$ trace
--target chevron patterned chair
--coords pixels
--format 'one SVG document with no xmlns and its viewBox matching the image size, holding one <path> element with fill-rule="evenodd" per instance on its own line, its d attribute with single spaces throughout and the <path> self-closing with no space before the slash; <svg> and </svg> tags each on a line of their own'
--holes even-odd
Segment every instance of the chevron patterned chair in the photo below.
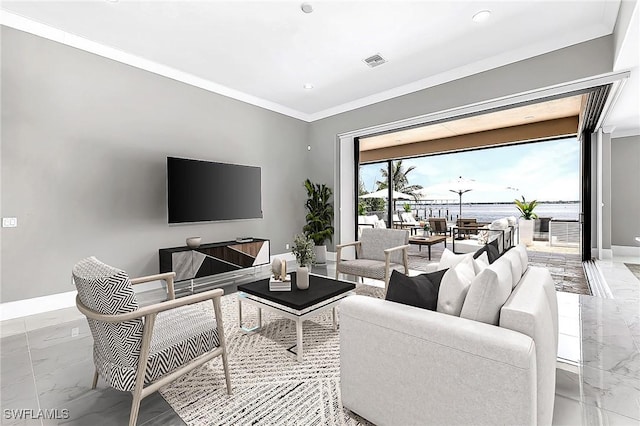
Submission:
<svg viewBox="0 0 640 426">
<path fill-rule="evenodd" d="M 92 386 L 95 390 L 99 375 L 112 387 L 119 390 L 132 392 L 133 398 L 129 426 L 136 424 L 141 400 L 177 378 L 216 357 L 221 355 L 225 376 L 227 393 L 231 395 L 231 387 L 220 303 L 223 290 L 217 289 L 176 299 L 173 287 L 173 272 L 134 279 L 130 279 L 126 272 L 102 263 L 93 256 L 76 263 L 73 269 L 73 280 L 77 289 L 76 306 L 87 318 L 94 340 L 93 358 L 96 369 Z M 157 280 L 166 280 L 168 301 L 139 308 L 132 285 Z"/>
</svg>

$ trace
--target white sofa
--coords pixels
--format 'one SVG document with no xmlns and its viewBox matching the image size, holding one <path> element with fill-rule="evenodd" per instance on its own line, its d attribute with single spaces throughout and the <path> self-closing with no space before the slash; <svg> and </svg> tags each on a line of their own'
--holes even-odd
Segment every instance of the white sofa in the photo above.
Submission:
<svg viewBox="0 0 640 426">
<path fill-rule="evenodd" d="M 508 288 L 507 300 L 497 309 L 497 325 L 469 319 L 468 311 L 483 308 L 478 303 L 486 298 L 470 288 L 464 299 L 461 317 L 364 296 L 350 296 L 340 304 L 341 395 L 344 406 L 377 425 L 475 424 L 551 425 L 553 412 L 558 329 L 557 301 L 553 282 L 548 269 L 529 266 L 525 248 L 521 245 L 510 250 L 487 268 Z"/>
</svg>

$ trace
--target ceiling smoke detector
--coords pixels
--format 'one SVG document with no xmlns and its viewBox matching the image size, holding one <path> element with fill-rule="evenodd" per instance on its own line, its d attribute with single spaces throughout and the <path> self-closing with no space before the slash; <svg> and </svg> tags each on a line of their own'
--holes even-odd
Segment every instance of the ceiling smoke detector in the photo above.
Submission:
<svg viewBox="0 0 640 426">
<path fill-rule="evenodd" d="M 381 55 L 377 54 L 374 55 L 369 57 L 365 59 L 364 58 L 364 62 L 370 67 L 373 68 L 383 64 L 387 62 Z"/>
</svg>

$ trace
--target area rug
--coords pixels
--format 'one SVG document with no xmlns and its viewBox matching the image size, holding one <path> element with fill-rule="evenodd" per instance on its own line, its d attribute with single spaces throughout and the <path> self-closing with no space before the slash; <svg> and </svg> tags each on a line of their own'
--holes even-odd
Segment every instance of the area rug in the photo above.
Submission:
<svg viewBox="0 0 640 426">
<path fill-rule="evenodd" d="M 365 420 L 343 408 L 340 393 L 339 366 L 339 332 L 333 331 L 331 309 L 304 323 L 304 362 L 297 362 L 294 355 L 286 350 L 296 342 L 295 323 L 263 310 L 263 328 L 259 333 L 245 334 L 238 329 L 238 315 L 237 294 L 222 296 L 222 308 L 226 341 L 228 346 L 230 372 L 233 391 L 233 396 L 227 396 L 224 376 L 220 357 L 184 376 L 160 391 L 165 399 L 187 425 L 324 425 L 331 424 L 354 425 L 369 425 Z M 243 304 L 243 322 L 249 326 L 256 325 L 258 311 L 251 305 Z M 381 298 L 384 289 L 360 284 L 355 292 Z"/>
<path fill-rule="evenodd" d="M 640 280 L 640 264 L 626 263 L 624 263 L 626 267 L 630 270 L 637 279 Z"/>
</svg>

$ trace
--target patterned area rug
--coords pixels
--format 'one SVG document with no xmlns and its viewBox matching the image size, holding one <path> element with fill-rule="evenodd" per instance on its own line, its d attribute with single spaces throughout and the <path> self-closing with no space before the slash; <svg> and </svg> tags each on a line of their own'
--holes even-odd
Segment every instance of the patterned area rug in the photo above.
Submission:
<svg viewBox="0 0 640 426">
<path fill-rule="evenodd" d="M 640 280 L 640 264 L 626 263 L 624 263 L 627 268 L 631 271 L 638 280 Z"/>
<path fill-rule="evenodd" d="M 342 407 L 339 378 L 339 332 L 333 331 L 331 309 L 304 323 L 304 362 L 298 363 L 294 355 L 286 350 L 296 342 L 295 323 L 263 310 L 263 328 L 259 333 L 245 334 L 238 329 L 237 293 L 222 297 L 222 305 L 233 395 L 227 396 L 223 371 L 220 357 L 197 369 L 159 391 L 165 399 L 182 419 L 189 425 L 235 424 L 286 425 L 323 425 L 327 424 L 368 425 L 366 421 Z M 257 320 L 257 310 L 246 303 L 243 307 L 243 321 L 246 326 L 254 326 Z M 360 284 L 355 292 L 381 298 L 383 289 Z"/>
</svg>

